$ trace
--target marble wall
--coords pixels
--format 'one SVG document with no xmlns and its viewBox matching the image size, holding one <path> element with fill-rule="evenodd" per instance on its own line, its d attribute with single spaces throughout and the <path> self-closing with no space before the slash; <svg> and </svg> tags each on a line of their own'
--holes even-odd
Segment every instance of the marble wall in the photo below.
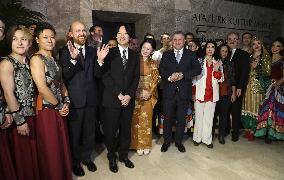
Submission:
<svg viewBox="0 0 284 180">
<path fill-rule="evenodd" d="M 57 39 L 64 41 L 65 35 L 72 21 L 77 20 L 82 20 L 89 28 L 93 23 L 93 13 L 100 14 L 108 21 L 123 20 L 127 22 L 134 21 L 136 28 L 136 35 L 142 39 L 144 32 L 152 32 L 159 40 L 159 35 L 164 32 L 172 32 L 176 30 L 181 30 L 185 32 L 190 31 L 194 33 L 199 37 L 205 39 L 214 38 L 224 38 L 227 33 L 231 31 L 236 31 L 240 33 L 248 31 L 257 36 L 262 36 L 266 42 L 284 33 L 283 24 L 284 11 L 281 11 L 221 0 L 151 0 L 95 0 L 23 0 L 24 5 L 29 8 L 39 11 L 46 15 L 48 19 L 55 27 L 57 31 Z"/>
</svg>

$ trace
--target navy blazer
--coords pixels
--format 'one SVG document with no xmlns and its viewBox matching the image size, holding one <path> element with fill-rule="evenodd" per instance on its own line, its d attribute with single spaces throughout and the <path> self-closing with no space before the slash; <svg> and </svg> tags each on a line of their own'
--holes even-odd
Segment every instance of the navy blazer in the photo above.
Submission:
<svg viewBox="0 0 284 180">
<path fill-rule="evenodd" d="M 75 66 L 71 61 L 71 56 L 67 46 L 63 47 L 61 51 L 60 58 L 63 70 L 63 75 L 64 81 L 68 91 L 71 102 L 70 107 L 73 108 L 82 108 L 86 106 L 95 106 L 98 104 L 97 95 L 97 90 L 95 76 L 100 76 L 100 71 L 101 67 L 99 65 L 97 61 L 97 57 L 96 52 L 94 48 L 86 45 L 85 48 L 85 52 L 84 67 L 78 57 Z"/>
<path fill-rule="evenodd" d="M 125 71 L 123 67 L 121 55 L 118 47 L 111 49 L 105 60 L 104 67 L 104 75 L 102 76 L 102 80 L 104 85 L 103 100 L 103 106 L 111 108 L 120 108 L 122 107 L 121 103 L 118 98 L 118 94 L 122 93 L 122 95 L 130 95 L 131 99 L 128 106 L 133 108 L 135 100 L 135 94 L 138 86 L 140 75 L 140 65 L 139 56 L 132 50 L 128 48 L 128 59 Z"/>
<path fill-rule="evenodd" d="M 160 65 L 160 74 L 162 79 L 164 83 L 163 96 L 163 98 L 168 99 L 170 99 L 174 97 L 175 93 L 178 93 L 181 98 L 187 100 L 191 99 L 192 93 L 192 78 L 195 76 L 199 75 L 201 72 L 201 68 L 196 53 L 193 52 L 184 48 L 183 53 L 181 59 L 179 63 L 177 62 L 175 57 L 174 50 L 170 50 L 165 52 L 162 57 Z M 179 80 L 180 81 L 172 82 L 168 81 L 168 78 L 175 72 L 182 72 L 183 74 L 183 79 Z"/>
</svg>

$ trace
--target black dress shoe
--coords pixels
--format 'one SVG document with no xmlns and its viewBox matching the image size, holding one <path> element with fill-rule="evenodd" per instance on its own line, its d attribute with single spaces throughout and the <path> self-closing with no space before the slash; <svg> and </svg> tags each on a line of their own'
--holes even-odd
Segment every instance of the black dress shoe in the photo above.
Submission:
<svg viewBox="0 0 284 180">
<path fill-rule="evenodd" d="M 183 144 L 179 143 L 181 144 L 175 144 L 175 145 L 178 149 L 180 152 L 185 152 L 186 150 Z"/>
<path fill-rule="evenodd" d="M 82 167 L 80 166 L 82 165 L 75 165 L 77 166 L 73 166 L 73 171 L 74 175 L 75 175 L 79 177 L 81 177 L 85 175 L 85 173 Z"/>
<path fill-rule="evenodd" d="M 96 165 L 91 161 L 89 161 L 85 163 L 82 164 L 86 165 L 88 170 L 92 172 L 95 172 L 97 169 Z"/>
<path fill-rule="evenodd" d="M 194 146 L 198 146 L 202 143 L 200 142 L 192 141 L 194 142 Z"/>
<path fill-rule="evenodd" d="M 163 143 L 163 144 L 161 148 L 161 152 L 166 152 L 168 149 L 170 145 L 170 143 Z"/>
<path fill-rule="evenodd" d="M 218 139 L 219 143 L 221 144 L 225 144 L 225 140 L 223 136 L 219 136 Z"/>
<path fill-rule="evenodd" d="M 239 136 L 235 134 L 232 134 L 232 140 L 233 142 L 237 142 L 239 140 Z"/>
<path fill-rule="evenodd" d="M 213 148 L 213 144 L 212 143 L 206 146 L 211 149 Z"/>
<path fill-rule="evenodd" d="M 119 161 L 124 163 L 126 167 L 130 168 L 134 168 L 134 164 L 127 158 L 123 158 L 125 159 L 119 159 Z"/>
<path fill-rule="evenodd" d="M 109 160 L 109 168 L 111 172 L 116 173 L 118 172 L 118 167 L 115 159 L 113 160 Z"/>
</svg>

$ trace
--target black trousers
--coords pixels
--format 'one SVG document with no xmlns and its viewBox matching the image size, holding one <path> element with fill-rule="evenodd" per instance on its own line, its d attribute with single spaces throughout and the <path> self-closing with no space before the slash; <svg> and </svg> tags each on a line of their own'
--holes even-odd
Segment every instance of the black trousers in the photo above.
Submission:
<svg viewBox="0 0 284 180">
<path fill-rule="evenodd" d="M 96 140 L 94 140 L 98 143 L 101 143 L 102 141 L 103 135 L 101 131 L 102 123 L 102 122 L 104 118 L 104 109 L 102 105 L 102 101 L 104 86 L 102 80 L 100 78 L 96 78 L 97 86 L 98 100 L 98 104 L 96 114 L 96 132 L 95 136 Z"/>
<path fill-rule="evenodd" d="M 241 96 L 237 98 L 235 102 L 231 104 L 232 123 L 232 134 L 236 136 L 239 136 L 239 130 L 241 127 L 241 117 L 242 107 L 243 97 L 243 93 Z M 241 92 L 244 93 L 244 91 Z"/>
<path fill-rule="evenodd" d="M 172 126 L 175 120 L 176 120 L 176 122 L 175 143 L 179 144 L 183 142 L 182 141 L 184 133 L 186 121 L 186 114 L 188 106 L 188 101 L 184 99 L 183 99 L 177 94 L 175 94 L 173 98 L 170 99 L 166 98 L 163 99 L 163 112 L 165 116 L 163 132 L 164 142 L 169 144 L 172 140 Z"/>
<path fill-rule="evenodd" d="M 95 141 L 95 135 L 96 113 L 96 106 L 91 107 L 87 106 L 83 108 L 79 108 L 75 109 L 75 108 L 70 109 L 70 112 L 68 118 L 68 122 L 69 138 L 71 149 L 72 162 L 73 166 L 78 164 L 81 162 L 86 162 L 90 160 L 91 160 L 91 155 L 94 149 Z"/>
<path fill-rule="evenodd" d="M 215 112 L 214 116 L 213 125 L 213 132 L 214 132 L 216 127 L 216 123 L 218 122 L 217 118 L 219 117 L 219 136 L 221 136 L 225 137 L 226 133 L 226 131 L 228 119 L 229 114 L 230 110 L 231 99 L 230 96 L 221 96 L 220 95 L 219 100 L 216 104 Z"/>
<path fill-rule="evenodd" d="M 132 117 L 134 109 L 134 105 L 129 107 L 117 108 L 111 108 L 105 107 L 105 111 L 103 123 L 103 127 L 105 138 L 105 144 L 107 148 L 108 152 L 107 156 L 109 160 L 112 160 L 116 158 L 115 152 L 116 152 L 118 146 L 118 150 L 119 158 L 121 159 L 128 158 L 128 154 L 131 138 L 131 127 Z"/>
</svg>

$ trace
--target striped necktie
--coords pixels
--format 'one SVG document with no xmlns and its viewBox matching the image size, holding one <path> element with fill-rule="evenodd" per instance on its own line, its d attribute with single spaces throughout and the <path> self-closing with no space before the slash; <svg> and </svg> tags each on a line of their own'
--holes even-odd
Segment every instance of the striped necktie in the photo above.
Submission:
<svg viewBox="0 0 284 180">
<path fill-rule="evenodd" d="M 124 70 L 125 69 L 126 69 L 127 60 L 126 55 L 126 50 L 123 50 L 122 61 Z"/>
</svg>

